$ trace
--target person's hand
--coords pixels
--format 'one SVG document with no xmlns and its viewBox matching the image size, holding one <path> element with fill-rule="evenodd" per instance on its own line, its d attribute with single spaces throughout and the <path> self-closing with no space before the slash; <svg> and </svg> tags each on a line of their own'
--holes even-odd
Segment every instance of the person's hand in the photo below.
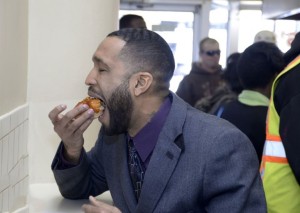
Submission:
<svg viewBox="0 0 300 213">
<path fill-rule="evenodd" d="M 121 213 L 121 211 L 116 207 L 105 203 L 98 200 L 92 196 L 90 196 L 89 199 L 90 203 L 89 204 L 85 204 L 82 206 L 82 210 L 86 213 Z"/>
<path fill-rule="evenodd" d="M 70 161 L 74 163 L 78 162 L 83 145 L 84 141 L 83 137 L 83 133 L 93 121 L 93 117 L 94 111 L 88 108 L 88 106 L 84 104 L 81 104 L 68 112 L 64 115 L 61 113 L 66 109 L 66 105 L 60 105 L 54 108 L 48 115 L 50 119 L 54 126 L 54 130 L 62 140 L 64 145 L 65 151 L 64 156 Z"/>
</svg>

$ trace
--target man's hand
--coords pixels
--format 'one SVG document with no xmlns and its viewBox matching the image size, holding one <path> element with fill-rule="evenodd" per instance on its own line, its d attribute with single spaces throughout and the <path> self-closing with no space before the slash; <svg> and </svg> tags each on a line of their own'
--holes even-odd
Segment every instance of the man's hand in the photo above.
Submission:
<svg viewBox="0 0 300 213">
<path fill-rule="evenodd" d="M 88 105 L 83 104 L 76 107 L 68 112 L 64 115 L 61 113 L 66 109 L 66 105 L 60 105 L 54 108 L 48 115 L 50 119 L 54 126 L 54 130 L 62 140 L 64 144 L 65 150 L 66 151 L 64 154 L 67 160 L 76 164 L 79 159 L 80 155 L 83 145 L 84 141 L 83 137 L 83 133 L 93 121 L 93 117 L 94 111 L 88 108 Z"/>
<path fill-rule="evenodd" d="M 89 197 L 90 203 L 91 204 L 84 204 L 82 207 L 83 211 L 86 213 L 121 213 L 121 211 L 117 208 L 111 205 L 105 203 L 98 200 L 92 196 Z"/>
</svg>

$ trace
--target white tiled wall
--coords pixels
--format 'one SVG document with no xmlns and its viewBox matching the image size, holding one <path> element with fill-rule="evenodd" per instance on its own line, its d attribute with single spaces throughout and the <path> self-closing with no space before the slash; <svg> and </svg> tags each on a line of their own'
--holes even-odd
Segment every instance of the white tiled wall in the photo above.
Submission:
<svg viewBox="0 0 300 213">
<path fill-rule="evenodd" d="M 7 114 L 0 116 L 0 212 L 11 212 L 22 207 L 26 206 L 27 200 L 27 195 L 29 182 L 28 153 L 27 144 L 28 146 L 28 105 L 26 104 L 15 109 Z"/>
</svg>

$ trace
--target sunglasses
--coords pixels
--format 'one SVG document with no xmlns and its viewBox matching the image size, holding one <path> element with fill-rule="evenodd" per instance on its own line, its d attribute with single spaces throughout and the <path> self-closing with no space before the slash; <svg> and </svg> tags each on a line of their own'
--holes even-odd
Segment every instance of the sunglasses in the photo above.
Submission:
<svg viewBox="0 0 300 213">
<path fill-rule="evenodd" d="M 209 51 L 203 51 L 201 52 L 207 55 L 207 56 L 211 56 L 218 55 L 219 56 L 221 52 L 220 50 L 213 50 Z"/>
</svg>

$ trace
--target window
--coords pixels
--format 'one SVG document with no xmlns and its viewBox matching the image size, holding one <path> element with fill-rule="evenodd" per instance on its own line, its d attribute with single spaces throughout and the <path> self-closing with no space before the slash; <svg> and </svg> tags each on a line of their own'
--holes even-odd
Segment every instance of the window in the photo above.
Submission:
<svg viewBox="0 0 300 213">
<path fill-rule="evenodd" d="M 147 28 L 156 32 L 162 36 L 166 40 L 170 46 L 173 52 L 175 60 L 176 65 L 173 77 L 170 83 L 170 91 L 176 92 L 179 84 L 183 77 L 190 72 L 192 60 L 193 52 L 193 32 L 194 12 L 168 11 L 162 11 L 128 10 L 120 10 L 119 14 L 119 18 L 126 14 L 136 14 L 142 16 L 146 22 Z"/>
</svg>

